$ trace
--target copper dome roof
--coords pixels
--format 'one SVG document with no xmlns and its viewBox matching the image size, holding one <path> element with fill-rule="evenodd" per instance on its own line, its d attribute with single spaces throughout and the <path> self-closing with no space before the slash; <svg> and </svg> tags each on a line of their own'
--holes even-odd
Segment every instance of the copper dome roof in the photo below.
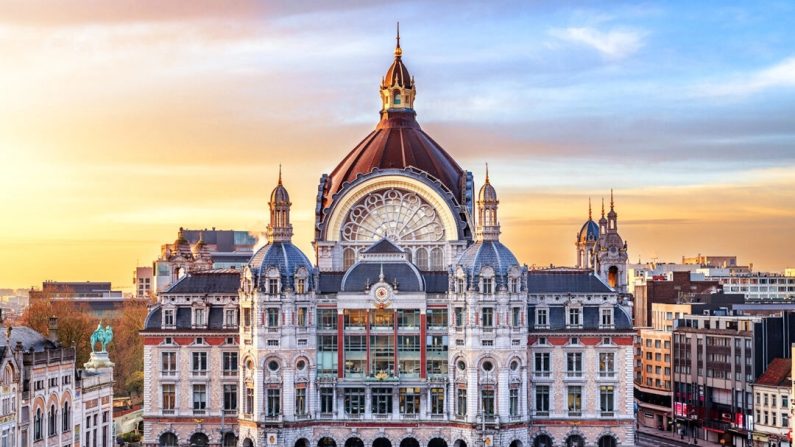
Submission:
<svg viewBox="0 0 795 447">
<path fill-rule="evenodd" d="M 461 194 L 465 173 L 453 158 L 426 133 L 420 127 L 414 117 L 414 111 L 382 112 L 382 118 L 375 130 L 362 140 L 337 166 L 330 175 L 324 201 L 324 208 L 329 206 L 333 197 L 342 187 L 344 183 L 353 181 L 361 174 L 366 174 L 375 169 L 401 169 L 412 167 L 425 172 L 438 180 L 452 192 L 456 200 L 461 200 Z"/>
<path fill-rule="evenodd" d="M 391 86 L 398 85 L 407 88 L 412 88 L 412 79 L 405 65 L 404 65 L 400 56 L 396 56 L 396 57 L 392 64 L 387 71 L 383 82 L 383 86 Z"/>
</svg>

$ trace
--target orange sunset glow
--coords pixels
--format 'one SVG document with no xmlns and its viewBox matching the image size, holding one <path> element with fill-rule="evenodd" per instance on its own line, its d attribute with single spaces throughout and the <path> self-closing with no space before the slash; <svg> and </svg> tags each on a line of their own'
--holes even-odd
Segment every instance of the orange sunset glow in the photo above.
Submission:
<svg viewBox="0 0 795 447">
<path fill-rule="evenodd" d="M 753 263 L 754 269 L 778 272 L 795 265 L 795 58 L 793 31 L 775 21 L 765 30 L 731 22 L 720 26 L 746 26 L 743 36 L 759 36 L 757 53 L 711 54 L 694 37 L 709 30 L 689 30 L 689 38 L 669 25 L 677 11 L 610 3 L 603 12 L 582 7 L 571 13 L 546 5 L 525 6 L 519 15 L 449 3 L 407 4 L 397 9 L 350 1 L 319 9 L 310 3 L 233 2 L 222 6 L 207 2 L 87 2 L 56 10 L 45 3 L 13 1 L 0 6 L 0 194 L 0 287 L 29 287 L 50 279 L 112 281 L 115 288 L 130 289 L 134 267 L 151 265 L 163 244 L 173 242 L 180 227 L 247 230 L 261 235 L 268 221 L 268 198 L 276 183 L 280 164 L 292 203 L 293 242 L 313 260 L 315 202 L 320 175 L 328 172 L 376 126 L 380 104 L 378 86 L 393 57 L 395 20 L 400 20 L 403 57 L 418 85 L 415 109 L 422 129 L 474 176 L 476 189 L 483 183 L 488 162 L 491 182 L 499 193 L 502 239 L 527 266 L 574 265 L 574 237 L 588 216 L 589 197 L 596 217 L 613 188 L 622 237 L 629 243 L 629 261 L 678 261 L 694 254 L 737 255 L 741 264 Z"/>
</svg>

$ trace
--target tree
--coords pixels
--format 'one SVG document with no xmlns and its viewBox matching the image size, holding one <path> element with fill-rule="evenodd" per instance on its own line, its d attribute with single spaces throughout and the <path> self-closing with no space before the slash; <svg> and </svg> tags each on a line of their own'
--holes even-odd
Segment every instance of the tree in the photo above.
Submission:
<svg viewBox="0 0 795 447">
<path fill-rule="evenodd" d="M 76 347 L 76 365 L 79 369 L 89 359 L 90 349 L 89 343 L 90 337 L 98 322 L 81 306 L 68 300 L 54 302 L 47 298 L 34 300 L 25 310 L 20 319 L 21 324 L 30 327 L 45 336 L 49 336 L 49 317 L 57 317 L 58 342 L 65 347 Z"/>
<path fill-rule="evenodd" d="M 125 387 L 127 392 L 130 397 L 139 397 L 142 395 L 144 383 L 144 371 L 133 371 L 127 379 L 125 383 Z"/>
<path fill-rule="evenodd" d="M 143 372 L 143 343 L 139 333 L 144 327 L 145 320 L 148 313 L 148 302 L 141 300 L 126 300 L 123 306 L 120 316 L 113 321 L 114 339 L 109 348 L 110 358 L 115 364 L 116 392 L 120 395 L 129 393 L 127 381 L 134 380 L 136 372 Z"/>
</svg>

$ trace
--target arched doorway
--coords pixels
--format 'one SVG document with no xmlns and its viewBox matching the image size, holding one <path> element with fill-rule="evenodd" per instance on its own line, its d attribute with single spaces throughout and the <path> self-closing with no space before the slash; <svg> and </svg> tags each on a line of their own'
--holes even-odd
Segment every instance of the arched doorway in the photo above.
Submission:
<svg viewBox="0 0 795 447">
<path fill-rule="evenodd" d="M 444 439 L 440 438 L 434 438 L 429 441 L 428 446 L 429 447 L 448 447 L 446 442 Z"/>
<path fill-rule="evenodd" d="M 243 447 L 253 447 L 253 441 L 249 438 L 245 438 L 243 442 Z"/>
<path fill-rule="evenodd" d="M 317 447 L 336 447 L 336 443 L 333 438 L 327 437 L 322 437 L 324 438 L 320 438 L 317 444 Z"/>
<path fill-rule="evenodd" d="M 616 447 L 617 445 L 616 439 L 612 436 L 608 435 L 604 435 L 599 439 L 598 443 L 598 447 Z"/>
<path fill-rule="evenodd" d="M 159 439 L 159 445 L 162 447 L 176 447 L 178 444 L 178 439 L 175 433 L 168 432 L 162 434 Z"/>
<path fill-rule="evenodd" d="M 197 432 L 192 435 L 190 439 L 190 443 L 191 447 L 205 447 L 209 445 L 209 440 L 206 434 L 199 432 Z"/>
<path fill-rule="evenodd" d="M 536 436 L 533 443 L 533 447 L 552 447 L 552 440 L 548 435 L 544 434 L 539 434 L 541 435 Z"/>
<path fill-rule="evenodd" d="M 523 443 L 519 440 L 515 440 L 511 442 L 509 447 L 523 447 Z"/>
<path fill-rule="evenodd" d="M 237 438 L 233 432 L 226 432 L 223 436 L 223 447 L 235 447 L 237 444 Z"/>
<path fill-rule="evenodd" d="M 585 443 L 583 438 L 579 435 L 574 434 L 576 435 L 570 435 L 566 440 L 566 447 L 584 447 Z"/>
<path fill-rule="evenodd" d="M 459 439 L 454 442 L 454 447 L 467 447 L 467 443 L 463 440 Z"/>
<path fill-rule="evenodd" d="M 416 439 L 411 437 L 407 437 L 402 440 L 400 444 L 400 447 L 420 447 L 419 443 Z"/>
<path fill-rule="evenodd" d="M 295 447 L 309 447 L 309 441 L 305 438 L 299 438 L 295 443 Z"/>
<path fill-rule="evenodd" d="M 372 447 L 392 447 L 391 442 L 386 438 L 381 437 L 374 440 L 373 443 Z"/>
<path fill-rule="evenodd" d="M 364 447 L 364 443 L 363 442 L 360 438 L 356 437 L 352 437 L 352 438 L 347 439 L 345 443 L 345 447 Z"/>
<path fill-rule="evenodd" d="M 618 268 L 615 266 L 611 266 L 608 270 L 608 285 L 613 288 L 617 287 L 618 279 Z"/>
</svg>

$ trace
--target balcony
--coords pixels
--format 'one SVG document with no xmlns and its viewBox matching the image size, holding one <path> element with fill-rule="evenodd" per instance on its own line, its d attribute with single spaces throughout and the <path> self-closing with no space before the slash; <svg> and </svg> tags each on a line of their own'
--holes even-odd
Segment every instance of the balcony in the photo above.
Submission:
<svg viewBox="0 0 795 447">
<path fill-rule="evenodd" d="M 616 412 L 610 411 L 602 411 L 600 414 L 601 417 L 610 418 L 614 417 L 615 413 Z"/>
<path fill-rule="evenodd" d="M 162 409 L 162 411 L 161 411 L 163 415 L 173 415 L 175 414 L 175 410 L 173 409 Z"/>
<path fill-rule="evenodd" d="M 581 417 L 582 415 L 582 414 L 581 410 L 569 410 L 568 412 L 568 416 L 571 417 Z"/>
<path fill-rule="evenodd" d="M 193 409 L 193 415 L 205 415 L 207 414 L 207 410 L 205 409 Z"/>
<path fill-rule="evenodd" d="M 237 409 L 225 409 L 224 411 L 223 409 L 223 414 L 227 416 L 237 415 L 238 413 Z"/>
<path fill-rule="evenodd" d="M 544 418 L 549 417 L 549 411 L 543 411 L 539 410 L 534 412 L 534 416 L 538 418 Z"/>
</svg>

